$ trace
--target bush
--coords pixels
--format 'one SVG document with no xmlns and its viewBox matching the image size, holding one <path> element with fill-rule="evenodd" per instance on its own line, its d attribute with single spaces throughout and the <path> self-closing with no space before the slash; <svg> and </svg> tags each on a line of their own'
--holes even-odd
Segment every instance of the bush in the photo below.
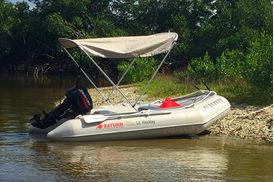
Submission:
<svg viewBox="0 0 274 182">
<path fill-rule="evenodd" d="M 246 73 L 245 77 L 257 90 L 262 91 L 269 93 L 272 95 L 273 81 L 273 65 L 272 38 L 270 35 L 262 34 L 261 36 L 252 43 L 250 48 L 248 49 L 248 53 L 246 57 L 247 65 Z"/>
<path fill-rule="evenodd" d="M 191 60 L 191 63 L 194 67 L 197 72 L 197 76 L 202 78 L 211 80 L 216 78 L 216 69 L 213 63 L 213 62 L 207 52 L 206 53 L 203 58 L 196 58 Z M 196 74 L 193 69 L 189 66 L 188 65 L 187 71 L 186 73 L 191 75 L 192 76 L 196 76 Z"/>
<path fill-rule="evenodd" d="M 250 100 L 250 89 L 251 89 L 250 85 L 244 78 L 240 77 L 222 77 L 217 81 L 209 83 L 210 88 L 215 91 L 219 94 L 230 100 L 228 101 L 235 102 L 241 102 L 250 103 L 254 101 L 252 100 Z"/>
<path fill-rule="evenodd" d="M 137 59 L 134 64 L 130 69 L 124 79 L 124 82 L 128 83 L 129 82 L 136 82 L 145 80 L 151 77 L 155 70 L 157 66 L 156 60 L 154 60 L 154 58 L 149 57 L 151 58 L 135 58 Z M 119 64 L 117 68 L 118 70 L 121 74 L 124 73 L 130 64 L 129 62 L 123 62 Z"/>
<path fill-rule="evenodd" d="M 243 78 L 253 87 L 250 91 L 262 91 L 269 95 L 271 95 L 273 86 L 273 71 L 272 69 L 273 65 L 272 42 L 272 38 L 270 35 L 263 34 L 253 41 L 248 49 L 247 53 L 243 54 L 243 53 L 237 50 L 225 50 L 217 60 L 216 67 L 219 73 L 219 78 L 224 78 L 237 79 L 238 77 Z"/>
<path fill-rule="evenodd" d="M 237 50 L 230 50 L 232 51 L 226 50 L 221 55 L 217 60 L 216 63 L 216 68 L 219 77 L 239 77 L 243 78 L 244 73 L 245 75 L 246 66 L 245 61 L 245 57 L 243 53 Z"/>
</svg>

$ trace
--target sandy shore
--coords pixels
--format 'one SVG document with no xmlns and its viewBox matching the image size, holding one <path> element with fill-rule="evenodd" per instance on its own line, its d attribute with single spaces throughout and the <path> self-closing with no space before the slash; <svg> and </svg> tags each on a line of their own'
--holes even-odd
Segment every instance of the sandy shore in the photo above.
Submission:
<svg viewBox="0 0 274 182">
<path fill-rule="evenodd" d="M 246 105 L 242 104 L 232 104 L 230 113 L 223 119 L 218 121 L 207 129 L 210 131 L 210 135 L 218 135 L 233 136 L 251 140 L 266 141 L 273 142 L 273 106 L 263 107 Z M 109 96 L 111 92 L 111 97 L 109 98 L 113 104 L 123 102 L 125 102 L 124 98 L 116 91 L 112 93 L 111 87 L 108 87 L 100 89 L 105 96 Z M 134 102 L 136 97 L 138 93 L 135 87 L 129 86 L 122 86 L 121 89 L 124 94 L 128 97 L 131 102 Z M 106 104 L 95 89 L 88 89 L 93 99 L 95 107 L 101 105 Z M 146 100 L 147 96 L 143 96 L 143 100 Z"/>
<path fill-rule="evenodd" d="M 121 96 L 121 94 L 116 90 L 112 90 L 112 87 L 105 87 L 99 89 L 102 94 L 103 95 L 110 100 L 112 104 L 115 104 L 122 103 L 126 102 L 125 98 Z M 119 88 L 122 92 L 128 98 L 131 103 L 134 103 L 136 98 L 139 94 L 136 88 L 131 85 L 120 86 Z M 105 102 L 95 89 L 88 89 L 93 101 L 94 107 L 96 107 L 107 104 L 107 102 Z M 146 99 L 146 96 L 145 96 L 141 98 L 143 99 L 141 100 Z"/>
</svg>

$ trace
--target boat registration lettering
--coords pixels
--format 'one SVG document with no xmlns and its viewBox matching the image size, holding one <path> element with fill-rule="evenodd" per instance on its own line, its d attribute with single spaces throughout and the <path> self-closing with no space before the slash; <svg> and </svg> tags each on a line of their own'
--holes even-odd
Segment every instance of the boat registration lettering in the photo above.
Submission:
<svg viewBox="0 0 274 182">
<path fill-rule="evenodd" d="M 143 120 L 139 121 L 136 121 L 136 125 L 149 125 L 153 124 L 154 125 L 155 124 L 155 120 Z"/>
<path fill-rule="evenodd" d="M 223 102 L 224 101 L 220 98 L 208 104 L 203 106 L 204 109 L 208 109 L 217 105 Z"/>
<path fill-rule="evenodd" d="M 123 127 L 124 125 L 124 123 L 122 122 L 117 122 L 113 123 L 102 123 L 96 126 L 98 127 L 95 128 L 99 129 L 102 129 L 115 128 Z"/>
</svg>

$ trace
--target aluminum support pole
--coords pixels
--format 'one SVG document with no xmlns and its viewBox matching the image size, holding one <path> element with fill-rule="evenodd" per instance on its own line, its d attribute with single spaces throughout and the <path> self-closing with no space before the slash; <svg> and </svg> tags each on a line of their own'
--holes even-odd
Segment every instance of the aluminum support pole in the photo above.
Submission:
<svg viewBox="0 0 274 182">
<path fill-rule="evenodd" d="M 132 66 L 134 64 L 136 60 L 136 59 L 135 57 L 128 67 L 119 80 L 116 85 L 117 85 L 117 88 L 121 82 Z M 109 98 L 112 94 L 114 90 L 114 87 L 111 92 L 108 96 L 107 98 L 109 99 Z"/>
<path fill-rule="evenodd" d="M 173 47 L 175 43 L 176 42 L 174 42 L 165 56 L 162 61 L 159 65 L 154 73 L 151 78 L 145 86 L 143 90 L 143 91 L 136 100 L 134 104 L 133 105 L 134 108 L 135 106 L 139 101 L 141 98 L 146 92 L 148 87 L 151 83 L 154 78 L 158 72 L 160 68 L 166 59 Z"/>
<path fill-rule="evenodd" d="M 101 70 L 101 72 L 112 85 L 124 98 L 133 108 L 137 111 L 137 110 L 131 103 L 128 99 L 120 90 L 116 85 L 108 76 L 101 68 L 96 62 L 85 50 L 85 49 L 80 46 L 79 47 L 89 58 L 99 70 L 100 72 Z"/>
<path fill-rule="evenodd" d="M 79 68 L 82 73 L 87 79 L 94 87 L 99 94 L 103 99 L 103 100 L 109 104 L 110 105 L 112 105 L 108 98 L 107 98 L 103 95 L 95 84 L 89 77 L 85 72 L 80 66 L 77 62 L 69 52 L 66 48 L 63 47 L 63 48 L 68 55 L 72 60 L 75 65 Z"/>
</svg>

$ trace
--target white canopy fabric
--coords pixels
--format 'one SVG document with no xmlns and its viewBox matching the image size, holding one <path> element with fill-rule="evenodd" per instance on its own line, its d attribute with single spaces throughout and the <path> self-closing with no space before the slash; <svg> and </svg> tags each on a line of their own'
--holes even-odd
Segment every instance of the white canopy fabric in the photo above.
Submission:
<svg viewBox="0 0 274 182">
<path fill-rule="evenodd" d="M 86 39 L 78 39 L 74 40 L 63 38 L 59 38 L 59 41 L 64 48 L 68 48 L 79 47 L 83 48 L 90 56 L 100 57 L 107 58 L 123 58 L 142 57 L 146 57 L 153 56 L 159 54 L 164 53 L 170 50 L 173 44 L 178 38 L 178 33 L 168 32 L 170 33 L 161 33 L 152 35 L 144 36 L 139 36 L 117 37 L 102 38 Z"/>
</svg>

